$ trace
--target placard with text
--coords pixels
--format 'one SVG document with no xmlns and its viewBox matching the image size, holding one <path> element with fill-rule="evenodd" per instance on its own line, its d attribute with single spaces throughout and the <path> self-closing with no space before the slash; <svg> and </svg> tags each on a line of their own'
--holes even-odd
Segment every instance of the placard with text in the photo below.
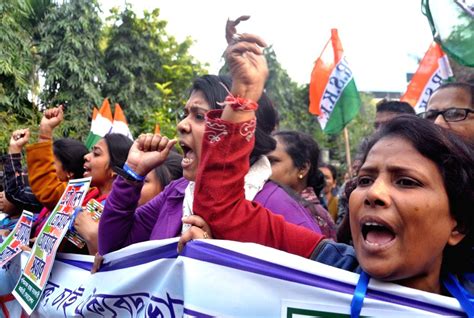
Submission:
<svg viewBox="0 0 474 318">
<path fill-rule="evenodd" d="M 38 303 L 48 279 L 53 265 L 58 248 L 69 226 L 70 221 L 75 208 L 81 206 L 89 188 L 90 184 L 91 178 L 70 180 L 65 190 L 58 203 L 52 212 L 37 238 L 33 247 L 29 258 L 23 272 L 12 293 L 19 302 L 25 311 L 30 315 Z"/>
</svg>

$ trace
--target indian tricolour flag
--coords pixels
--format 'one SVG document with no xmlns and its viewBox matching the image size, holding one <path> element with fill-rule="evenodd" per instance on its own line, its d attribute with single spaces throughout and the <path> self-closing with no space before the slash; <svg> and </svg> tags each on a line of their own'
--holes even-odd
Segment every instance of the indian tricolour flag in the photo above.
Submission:
<svg viewBox="0 0 474 318">
<path fill-rule="evenodd" d="M 326 44 L 320 56 L 316 61 L 311 76 L 309 94 L 310 104 L 309 109 L 310 113 L 318 116 L 318 120 L 324 132 L 328 134 L 337 134 L 358 114 L 361 102 L 359 94 L 354 81 L 352 72 L 348 64 L 343 51 L 342 45 L 339 39 L 337 29 L 331 29 L 331 38 Z"/>
<path fill-rule="evenodd" d="M 405 93 L 400 100 L 407 102 L 415 108 L 415 113 L 420 113 L 425 111 L 431 94 L 443 83 L 453 76 L 449 61 L 446 55 L 437 43 L 433 42 L 423 57 L 417 70 L 409 84 Z"/>
<path fill-rule="evenodd" d="M 101 138 L 111 131 L 112 127 L 112 113 L 110 107 L 109 101 L 105 98 L 99 111 L 94 107 L 93 115 L 91 125 L 91 129 L 85 143 L 86 147 L 90 150 Z"/>
<path fill-rule="evenodd" d="M 115 105 L 114 118 L 113 124 L 112 127 L 112 133 L 117 133 L 122 134 L 128 137 L 132 140 L 133 140 L 133 138 L 123 111 L 120 105 L 116 103 Z"/>
</svg>

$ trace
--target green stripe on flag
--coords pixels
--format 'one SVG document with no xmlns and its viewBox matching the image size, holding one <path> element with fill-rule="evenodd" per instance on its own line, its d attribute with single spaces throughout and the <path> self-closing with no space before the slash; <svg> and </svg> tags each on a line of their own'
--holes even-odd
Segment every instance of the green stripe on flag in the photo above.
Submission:
<svg viewBox="0 0 474 318">
<path fill-rule="evenodd" d="M 445 52 L 453 59 L 457 62 L 465 66 L 474 67 L 474 8 L 471 0 L 471 4 L 467 1 L 436 1 L 422 0 L 422 11 L 428 19 L 435 41 L 440 44 Z"/>
<path fill-rule="evenodd" d="M 87 137 L 85 144 L 86 148 L 90 151 L 92 148 L 102 137 L 93 133 L 94 132 L 89 132 L 89 134 Z"/>
<path fill-rule="evenodd" d="M 355 83 L 353 78 L 346 86 L 343 91 L 336 104 L 324 129 L 325 134 L 336 134 L 340 133 L 343 129 L 358 113 L 360 108 L 361 102 Z"/>
</svg>

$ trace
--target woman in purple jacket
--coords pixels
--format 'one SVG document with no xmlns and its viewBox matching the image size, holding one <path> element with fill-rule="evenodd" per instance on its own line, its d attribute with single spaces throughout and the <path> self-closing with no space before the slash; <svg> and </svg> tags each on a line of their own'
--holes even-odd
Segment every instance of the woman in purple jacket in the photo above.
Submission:
<svg viewBox="0 0 474 318">
<path fill-rule="evenodd" d="M 144 176 L 155 167 L 163 163 L 176 141 L 152 134 L 141 135 L 135 142 L 130 152 L 123 170 L 116 172 L 120 175 L 115 181 L 99 224 L 99 253 L 102 255 L 134 243 L 156 239 L 164 239 L 178 236 L 187 229 L 188 225 L 183 226 L 182 217 L 192 214 L 194 181 L 200 161 L 201 147 L 205 124 L 205 113 L 212 109 L 221 109 L 226 96 L 237 87 L 246 87 L 234 77 L 232 84 L 230 77 L 206 75 L 196 79 L 193 84 L 190 96 L 184 108 L 184 116 L 177 126 L 179 144 L 183 151 L 182 169 L 184 177 L 172 182 L 164 191 L 144 205 L 137 207 Z M 246 178 L 246 198 L 258 202 L 275 213 L 283 215 L 287 221 L 320 233 L 320 229 L 309 213 L 280 187 L 276 184 L 268 180 L 271 174 L 271 165 L 264 155 L 275 149 L 275 140 L 270 136 L 277 122 L 277 113 L 268 97 L 264 95 L 258 101 L 259 107 L 257 112 L 256 141 L 250 160 L 252 167 Z M 217 141 L 221 136 L 217 133 L 213 138 Z"/>
</svg>

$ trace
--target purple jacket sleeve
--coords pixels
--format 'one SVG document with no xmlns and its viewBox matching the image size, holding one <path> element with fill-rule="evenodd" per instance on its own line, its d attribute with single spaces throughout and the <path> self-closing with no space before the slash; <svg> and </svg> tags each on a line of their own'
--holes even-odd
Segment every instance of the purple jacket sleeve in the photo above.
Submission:
<svg viewBox="0 0 474 318">
<path fill-rule="evenodd" d="M 142 184 L 131 184 L 127 182 L 120 176 L 114 181 L 111 193 L 108 197 L 104 210 L 99 223 L 99 254 L 103 255 L 134 243 L 149 240 L 152 230 L 156 223 L 166 192 L 165 191 L 141 207 L 137 208 L 137 205 L 142 187 Z"/>
<path fill-rule="evenodd" d="M 259 202 L 266 208 L 276 214 L 282 215 L 286 221 L 294 224 L 299 225 L 318 233 L 321 233 L 321 230 L 308 211 L 293 198 L 282 188 L 270 181 L 264 187 L 262 191 L 257 194 L 255 201 Z"/>
</svg>

